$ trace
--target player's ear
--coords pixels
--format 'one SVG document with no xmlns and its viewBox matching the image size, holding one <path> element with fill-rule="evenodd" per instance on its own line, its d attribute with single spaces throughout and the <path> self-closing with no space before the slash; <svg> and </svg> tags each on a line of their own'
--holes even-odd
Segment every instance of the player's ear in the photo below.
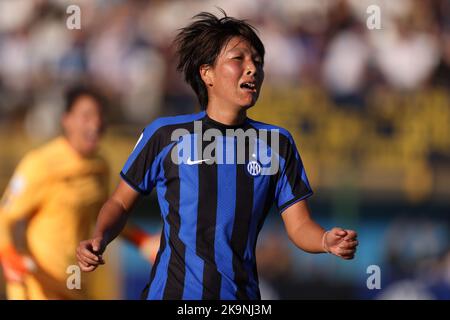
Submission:
<svg viewBox="0 0 450 320">
<path fill-rule="evenodd" d="M 211 66 L 207 64 L 204 64 L 200 66 L 200 75 L 206 86 L 212 87 L 213 85 L 213 74 Z"/>
</svg>

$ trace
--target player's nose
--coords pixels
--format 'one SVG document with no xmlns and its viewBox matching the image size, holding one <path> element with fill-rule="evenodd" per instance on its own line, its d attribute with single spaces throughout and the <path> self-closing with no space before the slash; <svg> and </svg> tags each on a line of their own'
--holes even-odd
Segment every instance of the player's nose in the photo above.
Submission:
<svg viewBox="0 0 450 320">
<path fill-rule="evenodd" d="M 253 75 L 253 76 L 256 75 L 256 67 L 254 63 L 252 62 L 254 61 L 249 61 L 246 66 L 246 75 L 250 76 Z"/>
<path fill-rule="evenodd" d="M 93 117 L 87 122 L 87 126 L 88 126 L 90 130 L 97 132 L 101 132 L 103 131 L 104 123 L 103 119 L 100 117 Z"/>
</svg>

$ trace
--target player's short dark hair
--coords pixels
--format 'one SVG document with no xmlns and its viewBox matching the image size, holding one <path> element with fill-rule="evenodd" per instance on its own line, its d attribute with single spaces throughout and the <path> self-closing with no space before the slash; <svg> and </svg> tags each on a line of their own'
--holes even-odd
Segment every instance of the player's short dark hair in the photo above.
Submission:
<svg viewBox="0 0 450 320">
<path fill-rule="evenodd" d="M 185 80 L 193 89 L 197 96 L 201 107 L 205 110 L 208 103 L 208 96 L 206 86 L 200 75 L 200 66 L 205 64 L 213 66 L 222 49 L 232 37 L 238 36 L 243 38 L 249 42 L 254 48 L 260 56 L 263 62 L 265 52 L 264 45 L 256 33 L 256 29 L 246 21 L 227 16 L 224 10 L 219 9 L 224 16 L 219 18 L 212 14 L 207 12 L 202 12 L 194 16 L 195 21 L 186 27 L 181 29 L 175 39 L 175 43 L 177 47 L 178 63 L 177 70 L 184 73 Z"/>
<path fill-rule="evenodd" d="M 105 110 L 106 103 L 106 99 L 104 95 L 100 91 L 100 90 L 95 87 L 91 85 L 81 84 L 76 84 L 71 86 L 66 90 L 65 95 L 65 112 L 67 113 L 71 112 L 74 105 L 77 100 L 82 96 L 88 96 L 94 99 L 97 103 L 101 111 Z"/>
</svg>

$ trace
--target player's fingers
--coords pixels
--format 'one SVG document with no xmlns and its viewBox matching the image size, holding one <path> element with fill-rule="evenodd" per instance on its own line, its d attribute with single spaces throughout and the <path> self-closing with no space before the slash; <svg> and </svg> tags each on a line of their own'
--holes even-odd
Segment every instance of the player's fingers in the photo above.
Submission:
<svg viewBox="0 0 450 320">
<path fill-rule="evenodd" d="M 91 249 L 92 247 L 89 240 L 84 241 L 80 242 L 76 250 L 77 254 L 81 254 L 83 252 L 81 251 L 88 250 L 89 252 L 93 251 Z"/>
<path fill-rule="evenodd" d="M 105 264 L 105 261 L 102 255 L 98 255 L 99 261 L 98 259 L 98 264 Z"/>
<path fill-rule="evenodd" d="M 77 254 L 77 258 L 78 260 L 83 262 L 88 265 L 98 265 L 100 261 L 92 259 L 89 257 L 83 255 Z"/>
<path fill-rule="evenodd" d="M 90 272 L 96 269 L 97 267 L 97 265 L 92 265 L 85 262 L 78 257 L 78 265 L 79 265 L 81 270 L 85 272 Z"/>
<path fill-rule="evenodd" d="M 78 246 L 77 249 L 78 250 L 82 248 L 90 248 L 91 246 L 91 241 L 89 240 L 83 240 L 85 241 L 81 241 Z"/>
<path fill-rule="evenodd" d="M 98 262 L 100 260 L 98 256 L 95 254 L 91 252 L 91 251 L 84 247 L 84 249 L 82 246 L 78 252 L 79 255 L 93 260 Z"/>
<path fill-rule="evenodd" d="M 349 241 L 343 241 L 339 246 L 340 248 L 345 249 L 352 249 L 357 247 L 359 243 L 357 240 L 351 240 Z"/>
<path fill-rule="evenodd" d="M 332 228 L 330 232 L 333 236 L 338 238 L 346 236 L 346 234 L 347 234 L 345 230 L 339 227 L 336 227 Z"/>
<path fill-rule="evenodd" d="M 77 256 L 78 265 L 81 267 L 82 267 L 86 268 L 90 266 L 91 265 L 85 262 L 81 259 L 79 258 L 81 257 Z"/>
<path fill-rule="evenodd" d="M 89 265 L 91 266 L 86 266 L 82 263 L 79 260 L 78 264 L 79 264 L 81 270 L 85 272 L 90 272 L 96 269 L 97 266 Z"/>
<path fill-rule="evenodd" d="M 90 264 L 86 262 L 85 262 L 83 257 L 77 253 L 76 255 L 77 261 L 85 266 L 89 266 Z"/>
<path fill-rule="evenodd" d="M 344 240 L 356 240 L 357 236 L 357 233 L 353 230 L 346 230 L 347 235 L 345 236 Z"/>
<path fill-rule="evenodd" d="M 353 249 L 346 249 L 338 248 L 337 250 L 336 248 L 336 253 L 340 256 L 347 256 L 353 254 L 354 254 L 355 250 Z"/>
</svg>

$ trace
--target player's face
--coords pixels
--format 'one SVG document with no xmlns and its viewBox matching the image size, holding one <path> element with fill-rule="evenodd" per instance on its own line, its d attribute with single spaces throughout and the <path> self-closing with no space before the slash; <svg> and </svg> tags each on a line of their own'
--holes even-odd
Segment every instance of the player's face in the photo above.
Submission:
<svg viewBox="0 0 450 320">
<path fill-rule="evenodd" d="M 104 124 L 103 115 L 100 107 L 95 99 L 87 95 L 83 95 L 76 99 L 72 107 L 71 111 L 65 114 L 63 120 L 63 125 L 66 136 L 72 146 L 83 156 L 91 156 L 97 151 L 102 133 L 104 128 Z"/>
<path fill-rule="evenodd" d="M 257 101 L 264 78 L 264 74 L 262 60 L 257 51 L 251 46 L 249 42 L 240 37 L 233 37 L 222 50 L 213 66 L 205 72 L 203 78 L 208 89 L 208 95 L 209 105 L 214 104 L 218 106 L 240 110 L 252 107 Z"/>
</svg>

